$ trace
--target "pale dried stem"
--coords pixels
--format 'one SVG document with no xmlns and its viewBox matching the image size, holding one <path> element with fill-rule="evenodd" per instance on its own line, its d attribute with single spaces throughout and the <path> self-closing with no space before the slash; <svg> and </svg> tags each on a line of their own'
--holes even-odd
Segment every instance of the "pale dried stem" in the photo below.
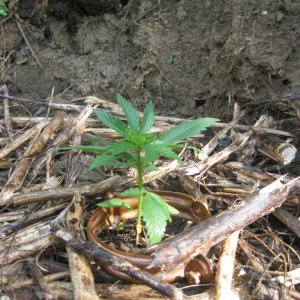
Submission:
<svg viewBox="0 0 300 300">
<path fill-rule="evenodd" d="M 1 239 L 7 236 L 13 232 L 31 224 L 36 223 L 40 221 L 45 220 L 52 216 L 54 214 L 66 207 L 68 205 L 63 203 L 55 206 L 52 206 L 48 208 L 32 213 L 26 215 L 25 213 L 20 216 L 17 220 L 11 223 L 6 224 L 0 227 L 0 239 Z"/>
<path fill-rule="evenodd" d="M 218 145 L 220 140 L 226 137 L 229 130 L 231 130 L 243 116 L 244 116 L 245 112 L 243 112 L 234 117 L 233 121 L 231 122 L 219 132 L 203 147 L 201 152 L 199 154 L 199 158 L 202 160 L 206 159 Z"/>
<path fill-rule="evenodd" d="M 16 220 L 24 217 L 27 211 L 20 209 L 17 210 L 8 212 L 1 213 L 0 218 L 0 222 L 2 223 Z"/>
<path fill-rule="evenodd" d="M 49 148 L 53 148 L 61 146 L 65 144 L 74 134 L 76 132 L 81 129 L 79 128 L 84 128 L 85 124 L 86 121 L 91 114 L 92 110 L 91 106 L 88 106 L 83 109 L 77 118 L 73 118 L 71 123 L 67 124 L 66 125 L 62 124 L 63 129 L 56 137 L 49 147 Z M 47 158 L 46 157 L 42 157 L 34 164 L 32 173 L 35 177 L 39 172 L 39 170 L 43 167 L 46 162 Z M 66 118 L 63 119 L 66 120 Z"/>
<path fill-rule="evenodd" d="M 0 90 L 0 92 L 4 95 L 0 95 L 4 97 L 3 99 L 4 111 L 4 119 L 6 131 L 8 137 L 12 142 L 13 133 L 13 129 L 10 117 L 9 107 L 8 100 L 8 89 L 6 85 L 3 85 Z"/>
<path fill-rule="evenodd" d="M 288 272 L 283 275 L 272 278 L 272 281 L 278 282 L 284 285 L 289 288 L 290 287 L 294 285 L 300 284 L 300 268 L 298 268 Z"/>
<path fill-rule="evenodd" d="M 95 288 L 93 275 L 91 269 L 90 261 L 85 256 L 74 251 L 71 247 L 67 246 L 67 250 L 69 266 L 70 273 L 73 286 L 74 296 L 74 300 L 89 300 L 98 299 L 97 294 Z M 76 232 L 78 237 L 84 238 L 82 232 L 83 231 L 82 224 L 82 214 L 84 203 L 79 194 L 75 194 L 73 201 L 73 205 L 70 208 L 68 212 L 67 219 L 69 227 L 72 231 Z"/>
<path fill-rule="evenodd" d="M 297 148 L 289 142 L 285 141 L 284 141 L 278 137 L 276 137 L 272 136 L 272 137 L 264 135 L 260 135 L 257 139 L 257 146 L 258 150 L 275 161 L 279 162 L 280 164 L 285 165 L 289 164 L 295 159 L 297 152 Z"/>
<path fill-rule="evenodd" d="M 277 208 L 272 214 L 278 219 L 288 228 L 299 238 L 300 238 L 300 220 L 295 216 L 284 209 L 282 208 Z"/>
<path fill-rule="evenodd" d="M 72 186 L 75 182 L 78 176 L 83 168 L 85 164 L 81 162 L 80 163 L 79 154 L 80 152 L 77 150 L 70 150 L 68 154 L 67 173 L 65 181 L 65 186 Z M 89 116 L 92 110 L 90 109 L 84 114 L 84 118 L 80 118 L 80 122 L 74 127 L 74 134 L 72 146 L 76 146 L 81 145 L 82 137 L 83 132 L 84 134 L 85 122 L 86 118 Z"/>
<path fill-rule="evenodd" d="M 87 196 L 95 195 L 100 193 L 125 184 L 133 180 L 134 179 L 128 178 L 121 178 L 118 176 L 114 176 L 104 181 L 99 183 L 86 185 L 82 186 L 76 186 L 64 188 L 56 188 L 45 190 L 32 192 L 25 194 L 21 194 L 13 195 L 10 199 L 6 200 L 0 197 L 0 205 L 5 205 L 9 204 L 20 205 L 39 202 L 45 202 L 51 200 L 65 199 L 69 199 L 73 197 L 77 193 Z"/>
<path fill-rule="evenodd" d="M 245 134 L 241 135 L 239 140 L 233 143 L 221 151 L 209 157 L 206 157 L 204 160 L 194 164 L 180 168 L 179 171 L 186 175 L 190 176 L 193 175 L 197 175 L 195 178 L 198 180 L 211 168 L 219 163 L 223 162 L 228 159 L 230 155 L 242 149 L 248 145 L 249 141 L 253 134 L 252 130 L 245 133 Z M 262 124 L 264 120 L 264 116 L 262 116 L 256 123 L 253 128 L 257 128 L 261 124 Z M 230 126 L 232 127 L 228 127 L 228 130 L 234 127 Z"/>
<path fill-rule="evenodd" d="M 216 276 L 216 293 L 215 300 L 232 299 L 235 295 L 232 290 L 232 283 L 235 266 L 235 257 L 237 245 L 239 237 L 239 230 L 228 237 L 223 243 L 221 255 L 219 259 L 218 266 L 218 270 Z"/>
<path fill-rule="evenodd" d="M 30 169 L 32 163 L 35 159 L 37 154 L 39 154 L 43 149 L 47 142 L 55 131 L 60 127 L 64 114 L 63 112 L 58 112 L 56 115 L 43 130 L 31 144 L 25 152 L 22 159 L 18 162 L 13 172 L 8 180 L 5 185 L 0 194 L 2 200 L 8 199 L 12 196 L 14 192 L 20 189 Z"/>
<path fill-rule="evenodd" d="M 27 280 L 22 280 L 12 283 L 5 285 L 5 289 L 7 290 L 11 290 L 11 291 L 24 288 L 31 286 L 35 284 L 33 280 L 31 279 L 25 279 Z M 54 273 L 49 275 L 45 275 L 44 277 L 45 281 L 49 283 L 60 279 L 65 278 L 69 276 L 69 271 L 62 271 L 60 272 Z"/>
<path fill-rule="evenodd" d="M 22 27 L 20 18 L 18 14 L 16 13 L 14 14 L 17 25 L 20 32 L 30 51 L 32 55 L 36 61 L 39 67 L 42 69 L 42 66 L 35 52 L 31 46 L 28 40 Z"/>
<path fill-rule="evenodd" d="M 14 262 L 35 254 L 44 249 L 48 247 L 52 244 L 52 235 L 50 231 L 50 222 L 46 221 L 31 226 L 19 231 L 16 235 L 12 235 L 6 238 L 0 240 L 0 264 L 5 265 L 10 264 Z"/>
<path fill-rule="evenodd" d="M 48 122 L 45 120 L 35 125 L 31 128 L 26 131 L 22 134 L 14 139 L 11 143 L 7 144 L 0 152 L 0 158 L 3 158 L 7 156 L 13 151 L 17 149 L 23 144 L 32 138 L 35 134 L 39 132 L 46 126 Z"/>
<path fill-rule="evenodd" d="M 249 247 L 247 242 L 243 239 L 239 239 L 238 244 L 241 249 L 246 256 L 247 258 L 247 265 L 248 263 L 252 266 L 259 271 L 263 273 L 265 270 L 261 263 L 258 260 L 255 255 L 254 255 Z"/>
<path fill-rule="evenodd" d="M 31 258 L 27 260 L 26 263 L 30 271 L 31 276 L 36 285 L 38 286 L 43 296 L 42 297 L 43 299 L 48 300 L 52 300 L 54 299 L 51 292 L 51 288 L 50 288 L 41 271 L 37 265 L 35 260 L 32 258 Z"/>
<path fill-rule="evenodd" d="M 235 129 L 243 131 L 247 131 L 251 130 L 257 133 L 266 133 L 291 137 L 294 137 L 294 135 L 288 132 L 279 130 L 262 127 L 256 126 L 258 127 L 243 125 L 239 125 L 237 124 L 232 127 Z M 51 103 L 51 107 L 56 109 L 76 111 L 80 112 L 87 106 L 79 105 L 63 104 L 55 103 Z M 6 98 L 13 100 L 27 103 L 31 103 L 37 105 L 48 106 L 48 104 L 43 102 L 16 97 L 9 96 Z M 179 123 L 186 120 L 181 118 L 176 118 L 161 116 L 156 116 L 156 121 L 162 121 L 173 124 L 174 123 Z M 228 124 L 219 122 L 211 126 L 213 127 L 218 128 L 223 128 L 228 126 Z M 116 115 L 123 116 L 123 114 L 118 110 L 109 110 L 103 109 Z M 0 99 L 3 98 L 0 94 Z"/>
<path fill-rule="evenodd" d="M 129 300 L 136 299 L 143 300 L 147 299 L 156 300 L 167 299 L 159 293 L 145 285 L 129 284 L 131 285 L 119 283 L 114 285 L 108 284 L 95 284 L 96 289 L 99 299 L 102 297 L 107 300 L 113 300 L 118 299 Z M 50 286 L 56 299 L 73 300 L 74 298 L 74 292 L 72 284 L 68 282 L 57 281 L 49 283 Z"/>
</svg>

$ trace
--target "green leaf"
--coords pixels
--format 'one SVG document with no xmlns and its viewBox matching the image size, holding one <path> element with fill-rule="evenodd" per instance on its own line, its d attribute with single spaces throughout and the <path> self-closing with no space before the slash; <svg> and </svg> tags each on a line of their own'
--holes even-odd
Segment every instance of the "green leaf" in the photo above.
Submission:
<svg viewBox="0 0 300 300">
<path fill-rule="evenodd" d="M 113 198 L 99 203 L 98 202 L 97 206 L 102 207 L 108 208 L 115 207 L 125 207 L 129 209 L 131 209 L 131 205 L 118 198 Z"/>
<path fill-rule="evenodd" d="M 134 132 L 137 132 L 139 129 L 139 116 L 138 112 L 133 105 L 122 96 L 123 95 L 117 94 L 117 100 L 119 105 L 121 106 L 130 127 Z"/>
<path fill-rule="evenodd" d="M 146 225 L 147 233 L 149 240 L 151 244 L 161 241 L 164 235 L 166 226 L 167 224 L 167 220 L 171 220 L 170 214 L 165 201 L 159 196 L 151 192 L 147 192 L 144 198 L 143 207 L 142 206 L 143 219 Z"/>
<path fill-rule="evenodd" d="M 191 120 L 185 121 L 177 125 L 166 132 L 159 138 L 159 140 L 168 143 L 175 143 L 183 140 L 189 137 L 191 137 L 201 132 L 218 121 L 218 119 L 210 118 L 202 118 L 195 120 Z"/>
<path fill-rule="evenodd" d="M 105 144 L 106 142 L 102 137 L 98 136 L 93 136 L 91 137 L 85 137 L 82 139 L 83 143 L 101 143 Z"/>
<path fill-rule="evenodd" d="M 134 166 L 136 166 L 137 159 L 137 155 L 133 153 L 123 152 L 125 153 L 121 153 L 120 156 L 124 159 L 128 161 L 128 162 Z"/>
<path fill-rule="evenodd" d="M 107 165 L 116 160 L 116 157 L 108 154 L 103 154 L 98 156 L 92 161 L 90 165 L 89 164 L 90 169 L 92 169 Z"/>
<path fill-rule="evenodd" d="M 122 136 L 126 137 L 127 133 L 126 134 L 126 129 L 128 128 L 125 123 L 116 117 L 109 113 L 107 113 L 103 111 L 94 110 L 95 113 L 98 119 L 106 126 L 114 130 Z"/>
<path fill-rule="evenodd" d="M 112 144 L 109 150 L 110 150 L 111 154 L 115 156 L 127 151 L 135 149 L 136 147 L 137 146 L 132 143 L 128 142 L 124 140 L 122 140 L 114 144 Z"/>
<path fill-rule="evenodd" d="M 144 170 L 154 171 L 158 171 L 160 169 L 158 167 L 152 164 L 148 165 L 147 167 L 147 164 L 144 168 Z"/>
<path fill-rule="evenodd" d="M 130 163 L 123 162 L 117 161 L 113 161 L 112 164 L 113 166 L 120 167 L 124 167 L 128 168 L 135 167 Z"/>
<path fill-rule="evenodd" d="M 176 208 L 172 206 L 167 203 L 166 203 L 168 210 L 171 215 L 175 215 L 180 213 L 179 212 Z"/>
<path fill-rule="evenodd" d="M 161 143 L 158 143 L 156 144 L 160 152 L 160 156 L 166 157 L 167 158 L 181 161 L 181 158 L 171 149 L 165 144 Z"/>
<path fill-rule="evenodd" d="M 90 152 L 102 153 L 108 149 L 105 147 L 89 145 L 80 145 L 78 146 L 72 146 L 64 147 L 60 147 L 56 149 L 54 149 L 54 151 L 61 150 L 80 150 Z"/>
<path fill-rule="evenodd" d="M 153 200 L 154 198 L 156 202 L 159 203 L 164 210 L 165 212 L 165 214 L 168 220 L 171 222 L 171 217 L 169 211 L 168 205 L 166 201 L 160 196 L 157 194 L 152 192 L 148 192 L 152 198 Z"/>
<path fill-rule="evenodd" d="M 146 164 L 155 162 L 159 157 L 163 156 L 167 158 L 181 160 L 179 156 L 171 149 L 169 148 L 167 144 L 163 143 L 152 143 L 154 144 L 145 145 L 144 148 L 145 153 L 144 162 Z"/>
<path fill-rule="evenodd" d="M 137 188 L 130 188 L 125 191 L 119 194 L 126 197 L 137 197 L 137 196 L 145 194 L 146 190 L 144 188 L 141 190 Z"/>
<path fill-rule="evenodd" d="M 141 123 L 140 132 L 142 133 L 146 133 L 150 130 L 154 123 L 155 119 L 154 111 L 154 107 L 152 101 L 149 101 L 146 106 L 144 111 L 143 116 Z"/>
<path fill-rule="evenodd" d="M 2 5 L 0 5 L 0 15 L 5 17 L 9 15 L 9 11 L 6 6 Z"/>
</svg>

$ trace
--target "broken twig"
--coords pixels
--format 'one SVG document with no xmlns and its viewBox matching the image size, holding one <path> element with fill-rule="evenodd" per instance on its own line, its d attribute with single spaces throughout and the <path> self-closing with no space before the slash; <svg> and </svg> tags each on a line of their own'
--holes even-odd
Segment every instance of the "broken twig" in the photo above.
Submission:
<svg viewBox="0 0 300 300">
<path fill-rule="evenodd" d="M 287 198 L 289 194 L 296 190 L 299 186 L 300 178 L 297 178 L 284 185 L 279 179 L 262 189 L 257 193 L 251 195 L 238 205 L 216 216 L 202 222 L 172 238 L 166 240 L 157 245 L 150 246 L 149 251 L 154 251 L 154 259 L 148 268 L 152 268 L 164 265 L 166 269 L 170 268 L 198 255 L 202 252 L 212 247 L 223 240 L 234 232 L 240 230 L 261 217 L 269 213 L 284 202 Z M 167 260 L 168 265 L 164 264 Z"/>
</svg>

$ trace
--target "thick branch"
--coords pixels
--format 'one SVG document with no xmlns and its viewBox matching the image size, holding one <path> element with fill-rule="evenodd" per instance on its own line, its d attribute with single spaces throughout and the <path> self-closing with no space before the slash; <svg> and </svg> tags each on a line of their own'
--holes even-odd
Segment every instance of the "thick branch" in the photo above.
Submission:
<svg viewBox="0 0 300 300">
<path fill-rule="evenodd" d="M 94 244 L 90 242 L 86 242 L 79 239 L 71 234 L 68 230 L 60 228 L 54 226 L 55 235 L 66 242 L 69 246 L 78 251 L 83 253 L 97 262 L 109 264 L 114 268 L 119 271 L 127 274 L 136 279 L 142 283 L 146 284 L 156 290 L 172 299 L 180 300 L 185 298 L 184 294 L 179 290 L 171 285 L 167 283 L 162 282 L 157 278 L 153 275 L 147 272 L 141 270 L 130 263 L 124 260 L 117 257 L 106 250 L 98 247 Z"/>
<path fill-rule="evenodd" d="M 21 205 L 38 202 L 43 202 L 43 201 L 63 199 L 71 198 L 77 193 L 79 193 L 86 196 L 93 195 L 97 194 L 110 189 L 117 186 L 124 184 L 130 180 L 128 179 L 122 179 L 118 176 L 114 176 L 104 181 L 99 183 L 86 185 L 82 186 L 76 186 L 65 188 L 56 188 L 45 190 L 38 191 L 22 194 L 13 195 L 12 197 L 7 200 L 0 199 L 0 205 L 9 205 L 7 204 Z"/>
<path fill-rule="evenodd" d="M 299 177 L 284 185 L 279 179 L 253 195 L 251 195 L 240 204 L 187 230 L 157 245 L 150 247 L 149 250 L 154 252 L 154 261 L 147 267 L 152 268 L 164 265 L 167 269 L 175 265 L 182 263 L 186 260 L 194 257 L 222 241 L 234 232 L 242 229 L 246 226 L 252 223 L 263 216 L 268 214 L 285 201 L 290 193 L 298 188 L 300 181 Z M 164 264 L 168 261 L 168 265 Z"/>
</svg>

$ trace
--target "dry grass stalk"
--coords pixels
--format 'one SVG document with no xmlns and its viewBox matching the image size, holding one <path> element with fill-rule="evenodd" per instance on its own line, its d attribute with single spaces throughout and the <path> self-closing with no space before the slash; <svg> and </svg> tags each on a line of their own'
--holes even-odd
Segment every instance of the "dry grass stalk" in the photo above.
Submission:
<svg viewBox="0 0 300 300">
<path fill-rule="evenodd" d="M 3 100 L 4 110 L 4 119 L 6 130 L 7 135 L 10 140 L 11 141 L 12 141 L 13 131 L 12 123 L 11 122 L 9 108 L 8 101 L 7 96 L 8 98 L 8 89 L 6 85 L 4 85 L 0 88 L 0 92 L 3 94 L 4 98 Z"/>
<path fill-rule="evenodd" d="M 83 107 L 78 117 L 73 119 L 72 121 L 72 125 L 68 127 L 65 127 L 65 130 L 64 130 L 58 135 L 57 136 L 51 145 L 51 147 L 60 146 L 67 142 L 73 135 L 74 133 L 80 131 L 82 127 L 83 128 L 85 127 L 85 123 L 92 113 L 92 107 L 90 106 L 86 106 L 88 107 Z"/>
<path fill-rule="evenodd" d="M 284 209 L 282 208 L 277 208 L 272 214 L 278 219 L 288 228 L 299 238 L 300 238 L 300 220 L 295 216 Z"/>
<path fill-rule="evenodd" d="M 26 213 L 26 211 L 21 209 L 16 210 L 18 211 L 13 211 L 2 213 L 1 213 L 0 217 L 0 221 L 1 223 L 8 222 L 12 221 L 17 220 L 24 217 Z"/>
<path fill-rule="evenodd" d="M 290 137 L 294 137 L 294 135 L 288 132 L 280 130 L 273 129 L 257 126 L 253 126 L 241 125 L 237 124 L 232 127 L 240 131 L 252 131 L 256 133 L 261 133 L 261 134 L 265 133 Z M 67 104 L 51 103 L 51 108 L 64 110 L 65 111 L 75 111 L 80 112 L 85 109 L 86 106 L 80 105 Z M 16 97 L 11 96 L 7 96 L 7 99 L 13 100 L 26 103 L 29 103 L 42 106 L 48 106 L 49 104 L 43 102 Z M 173 124 L 176 123 L 180 123 L 186 119 L 161 116 L 156 116 L 156 120 L 165 122 Z M 212 127 L 219 128 L 223 128 L 228 126 L 228 124 L 219 122 L 213 125 Z M 110 110 L 111 113 L 117 115 L 122 115 L 119 110 Z M 0 99 L 3 98 L 0 94 Z"/>
<path fill-rule="evenodd" d="M 88 196 L 95 195 L 123 185 L 133 180 L 130 178 L 120 178 L 119 176 L 115 176 L 99 183 L 80 186 L 76 186 L 64 188 L 56 188 L 28 193 L 26 194 L 21 194 L 13 195 L 10 199 L 6 200 L 2 198 L 0 200 L 0 206 L 10 204 L 19 205 L 23 205 L 31 203 L 44 202 L 52 200 L 66 199 L 70 199 L 77 193 Z"/>
<path fill-rule="evenodd" d="M 264 272 L 264 268 L 252 252 L 247 242 L 243 239 L 239 239 L 238 244 L 242 251 L 245 255 L 247 260 L 246 262 L 248 265 L 248 263 L 256 269 L 261 272 Z"/>
<path fill-rule="evenodd" d="M 7 144 L 0 152 L 0 158 L 3 158 L 10 154 L 13 151 L 17 149 L 23 144 L 32 138 L 35 134 L 39 132 L 47 125 L 48 121 L 45 120 L 35 125 L 31 128 L 24 132 L 24 133 L 13 140 L 12 143 Z"/>
<path fill-rule="evenodd" d="M 73 286 L 74 298 L 76 300 L 89 300 L 98 299 L 94 284 L 94 278 L 91 269 L 90 261 L 83 255 L 75 252 L 71 247 L 67 246 L 67 250 L 69 266 L 71 278 Z M 70 229 L 83 239 L 84 237 L 81 231 L 83 231 L 82 224 L 82 213 L 84 204 L 79 194 L 75 194 L 73 201 L 73 205 L 69 209 L 67 217 L 68 224 Z"/>
<path fill-rule="evenodd" d="M 249 131 L 243 134 L 239 134 L 237 139 L 230 145 L 221 151 L 207 158 L 199 163 L 194 164 L 186 167 L 182 167 L 181 170 L 186 176 L 198 175 L 194 178 L 200 179 L 209 169 L 218 164 L 227 160 L 230 155 L 237 152 L 242 150 L 245 151 L 244 147 L 247 149 L 251 143 L 249 142 L 253 135 L 253 131 Z M 255 123 L 254 128 L 259 127 L 264 121 L 264 116 L 263 116 Z M 233 127 L 232 126 L 227 128 L 228 130 Z"/>
<path fill-rule="evenodd" d="M 72 123 L 67 126 L 65 126 L 63 130 L 57 135 L 49 147 L 49 148 L 53 148 L 61 146 L 68 142 L 74 134 L 75 133 L 81 130 L 82 127 L 84 129 L 86 120 L 88 119 L 92 112 L 92 110 L 91 106 L 86 106 L 81 112 L 78 117 L 78 118 L 72 120 Z M 40 169 L 43 167 L 47 160 L 47 157 L 41 157 L 33 166 L 33 170 L 32 172 L 34 176 L 34 178 L 38 174 Z"/>
<path fill-rule="evenodd" d="M 34 212 L 30 212 L 26 214 L 24 214 L 15 221 L 4 225 L 0 227 L 0 237 L 1 239 L 18 230 L 32 224 L 36 223 L 40 221 L 45 220 L 52 216 L 67 206 L 65 203 L 54 206 L 52 206 L 48 208 Z"/>
<path fill-rule="evenodd" d="M 11 235 L 7 237 L 0 240 L 0 264 L 5 265 L 9 264 L 35 254 L 44 249 L 48 247 L 52 244 L 52 234 L 50 230 L 50 221 L 45 221 L 28 227 L 24 229 L 18 231 L 15 235 Z"/>
<path fill-rule="evenodd" d="M 12 124 L 17 127 L 21 127 L 22 128 L 26 126 L 34 126 L 42 122 L 49 121 L 53 118 L 51 117 L 17 117 L 13 116 L 15 117 L 11 117 Z M 75 125 L 79 117 L 69 116 L 68 116 L 63 119 L 62 127 L 65 128 L 67 127 L 70 128 Z M 93 119 L 90 118 L 85 121 L 88 126 L 96 126 L 100 124 L 97 120 Z M 3 120 L 0 120 L 0 125 L 5 123 Z"/>
<path fill-rule="evenodd" d="M 180 168 L 180 170 L 184 175 L 189 176 L 193 176 L 197 175 L 195 179 L 200 179 L 208 170 L 219 163 L 226 161 L 231 154 L 236 152 L 242 149 L 247 144 L 248 140 L 247 137 L 245 140 L 240 143 L 236 143 L 232 144 L 223 150 L 209 157 L 205 160 L 198 163 L 194 163 L 190 165 L 186 166 Z"/>
<path fill-rule="evenodd" d="M 45 146 L 47 142 L 55 131 L 60 127 L 64 114 L 63 112 L 58 112 L 56 115 L 31 144 L 25 152 L 22 159 L 18 162 L 14 170 L 0 194 L 1 200 L 7 200 L 12 196 L 14 192 L 21 188 L 23 182 L 30 169 L 32 163 L 35 159 L 35 156 L 41 152 Z"/>
<path fill-rule="evenodd" d="M 80 161 L 79 157 L 81 152 L 76 150 L 73 150 L 68 152 L 67 174 L 66 177 L 65 182 L 65 186 L 72 186 L 75 182 L 78 176 L 86 164 L 81 162 Z M 79 119 L 81 120 L 74 126 L 74 133 L 73 144 L 71 145 L 76 146 L 81 145 L 82 141 L 82 136 L 84 132 L 85 126 L 85 122 L 88 117 L 91 113 L 92 111 L 90 107 L 83 115 L 84 117 Z"/>
<path fill-rule="evenodd" d="M 32 55 L 36 61 L 39 67 L 42 69 L 42 66 L 35 52 L 31 46 L 28 40 L 22 27 L 20 18 L 18 14 L 16 13 L 14 14 L 17 25 L 20 32 L 30 51 Z"/>
<path fill-rule="evenodd" d="M 300 268 L 298 268 L 291 271 L 287 272 L 283 275 L 282 275 L 272 278 L 272 281 L 275 281 L 280 283 L 284 285 L 289 288 L 295 285 L 300 284 Z"/>
<path fill-rule="evenodd" d="M 123 284 L 119 283 L 114 285 L 108 284 L 100 284 L 95 285 L 97 293 L 100 297 L 95 299 L 101 299 L 102 296 L 103 299 L 110 300 L 120 299 L 127 300 L 137 299 L 142 300 L 148 299 L 155 300 L 168 299 L 164 297 L 159 293 L 145 285 L 127 284 Z M 49 283 L 54 297 L 57 299 L 72 300 L 74 299 L 73 287 L 70 282 L 57 281 Z"/>
<path fill-rule="evenodd" d="M 31 286 L 35 284 L 33 280 L 31 279 L 27 279 L 25 280 L 21 280 L 17 282 L 11 283 L 10 282 L 5 285 L 5 289 L 8 290 L 13 291 L 19 289 L 25 288 Z M 49 283 L 63 278 L 69 277 L 69 271 L 62 271 L 60 272 L 59 272 L 47 275 L 44 276 L 45 281 Z"/>
<path fill-rule="evenodd" d="M 297 148 L 288 142 L 284 141 L 277 137 L 271 137 L 273 138 L 263 135 L 265 136 L 260 136 L 257 140 L 257 146 L 260 151 L 272 159 L 280 163 L 281 164 L 285 165 L 289 164 L 295 159 L 297 151 Z"/>
<path fill-rule="evenodd" d="M 260 169 L 250 166 L 247 165 L 240 162 L 232 161 L 234 162 L 229 162 L 224 164 L 219 167 L 222 169 L 226 169 L 227 168 L 237 175 L 237 176 L 241 176 L 248 177 L 248 182 L 251 182 L 251 179 L 253 179 L 256 181 L 254 182 L 259 181 L 266 185 L 272 182 L 277 177 L 275 177 L 270 174 L 262 172 Z"/>
<path fill-rule="evenodd" d="M 208 158 L 208 157 L 212 152 L 218 145 L 220 140 L 226 137 L 229 130 L 231 130 L 243 116 L 244 116 L 245 112 L 241 112 L 241 113 L 234 117 L 234 119 L 226 126 L 220 131 L 203 147 L 201 152 L 199 154 L 199 159 L 204 160 Z"/>
<path fill-rule="evenodd" d="M 239 236 L 239 230 L 228 237 L 223 243 L 221 254 L 219 258 L 218 265 L 218 270 L 216 276 L 216 293 L 215 300 L 231 299 L 235 299 L 235 294 L 232 289 L 232 283 L 235 267 L 235 257 Z"/>
<path fill-rule="evenodd" d="M 41 271 L 37 265 L 35 260 L 32 258 L 28 260 L 27 261 L 26 263 L 30 271 L 32 279 L 39 288 L 43 296 L 42 297 L 43 299 L 48 300 L 53 300 L 53 298 L 51 290 Z"/>
</svg>

